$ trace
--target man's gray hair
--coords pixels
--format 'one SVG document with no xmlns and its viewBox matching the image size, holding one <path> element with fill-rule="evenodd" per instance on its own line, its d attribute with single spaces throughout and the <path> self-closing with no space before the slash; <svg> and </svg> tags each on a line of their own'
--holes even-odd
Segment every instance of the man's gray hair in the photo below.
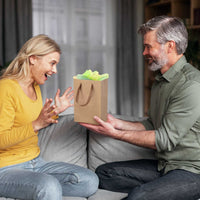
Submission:
<svg viewBox="0 0 200 200">
<path fill-rule="evenodd" d="M 180 18 L 176 17 L 162 16 L 156 16 L 148 21 L 147 23 L 141 25 L 138 30 L 138 33 L 142 34 L 144 36 L 147 32 L 156 30 L 157 42 L 161 44 L 164 44 L 169 41 L 174 41 L 176 44 L 177 54 L 179 55 L 185 52 L 188 44 L 188 33 L 186 28 L 183 22 Z"/>
</svg>

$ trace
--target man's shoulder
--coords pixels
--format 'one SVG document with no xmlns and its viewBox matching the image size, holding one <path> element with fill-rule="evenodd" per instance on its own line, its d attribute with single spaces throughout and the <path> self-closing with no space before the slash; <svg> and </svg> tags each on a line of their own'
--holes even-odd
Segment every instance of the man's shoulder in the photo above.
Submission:
<svg viewBox="0 0 200 200">
<path fill-rule="evenodd" d="M 195 84 L 200 85 L 200 71 L 192 65 L 190 63 L 186 63 L 183 67 L 179 73 L 181 73 L 180 80 L 180 82 L 178 83 L 185 85 L 191 85 Z"/>
<path fill-rule="evenodd" d="M 185 77 L 186 81 L 194 81 L 200 83 L 200 70 L 199 70 L 190 64 L 188 62 L 187 65 L 186 63 L 182 69 L 183 76 Z"/>
<path fill-rule="evenodd" d="M 189 63 L 185 63 L 181 70 L 177 72 L 176 76 L 173 80 L 171 84 L 171 86 L 173 86 L 172 92 L 173 96 L 175 94 L 177 95 L 185 93 L 191 93 L 191 92 L 195 94 L 196 96 L 197 91 L 200 91 L 200 71 L 196 68 L 190 64 Z"/>
</svg>

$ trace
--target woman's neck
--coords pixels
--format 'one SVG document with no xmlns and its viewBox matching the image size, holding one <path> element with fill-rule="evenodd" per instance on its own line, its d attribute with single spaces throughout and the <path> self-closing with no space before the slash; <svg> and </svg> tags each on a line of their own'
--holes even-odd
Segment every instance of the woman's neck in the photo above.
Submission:
<svg viewBox="0 0 200 200">
<path fill-rule="evenodd" d="M 25 80 L 26 81 L 22 80 L 19 80 L 18 82 L 24 92 L 30 99 L 35 100 L 37 99 L 37 96 L 34 85 L 34 82 L 29 81 Z"/>
</svg>

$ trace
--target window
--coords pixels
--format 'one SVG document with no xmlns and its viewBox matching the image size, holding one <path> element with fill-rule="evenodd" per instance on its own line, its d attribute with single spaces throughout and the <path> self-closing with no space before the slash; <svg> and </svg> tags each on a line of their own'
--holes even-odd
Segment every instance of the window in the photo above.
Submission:
<svg viewBox="0 0 200 200">
<path fill-rule="evenodd" d="M 40 33 L 46 34 L 56 41 L 60 45 L 62 52 L 61 59 L 58 68 L 58 74 L 49 80 L 48 83 L 41 87 L 44 100 L 46 98 L 54 97 L 57 89 L 60 88 L 62 93 L 68 87 L 73 85 L 73 76 L 82 73 L 87 69 L 96 70 L 100 73 L 109 73 L 108 106 L 109 112 L 116 113 L 116 103 L 115 56 L 116 47 L 115 42 L 116 35 L 115 28 L 115 0 L 56 0 L 58 1 L 50 0 L 32 0 L 33 8 L 33 35 L 42 34 Z M 65 114 L 73 112 L 74 111 L 69 109 Z"/>
</svg>

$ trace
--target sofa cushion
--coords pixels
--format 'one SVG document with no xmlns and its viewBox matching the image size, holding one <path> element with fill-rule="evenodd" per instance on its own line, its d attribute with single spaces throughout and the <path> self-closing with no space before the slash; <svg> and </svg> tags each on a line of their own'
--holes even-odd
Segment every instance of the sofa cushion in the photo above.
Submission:
<svg viewBox="0 0 200 200">
<path fill-rule="evenodd" d="M 87 198 L 79 197 L 63 197 L 62 200 L 87 200 Z M 18 200 L 16 199 L 7 198 L 3 197 L 0 197 L 0 200 Z"/>
<path fill-rule="evenodd" d="M 18 200 L 16 199 L 7 198 L 3 197 L 0 197 L 0 200 Z"/>
<path fill-rule="evenodd" d="M 53 124 L 39 131 L 39 145 L 41 149 L 41 155 L 45 160 L 50 161 L 54 160 L 55 161 L 60 161 L 67 162 L 81 166 L 86 167 L 87 167 L 87 151 L 86 153 L 87 145 L 87 132 L 85 128 L 74 122 L 73 114 L 68 114 L 70 115 L 64 115 L 59 117 L 59 122 L 55 125 Z"/>
<path fill-rule="evenodd" d="M 89 135 L 88 156 L 88 165 L 90 169 L 95 170 L 97 166 L 109 162 L 119 161 L 132 160 L 147 158 L 150 159 L 155 159 L 154 152 L 153 150 L 141 147 L 121 141 L 105 136 L 98 134 L 89 131 Z M 130 121 L 141 120 L 133 117 L 124 116 L 119 117 Z M 115 116 L 118 117 L 120 116 Z"/>
<path fill-rule="evenodd" d="M 62 200 L 87 200 L 87 198 L 81 197 L 62 197 Z"/>
<path fill-rule="evenodd" d="M 128 195 L 125 193 L 114 192 L 106 190 L 98 189 L 98 190 L 95 194 L 88 198 L 88 200 L 120 200 Z"/>
</svg>

